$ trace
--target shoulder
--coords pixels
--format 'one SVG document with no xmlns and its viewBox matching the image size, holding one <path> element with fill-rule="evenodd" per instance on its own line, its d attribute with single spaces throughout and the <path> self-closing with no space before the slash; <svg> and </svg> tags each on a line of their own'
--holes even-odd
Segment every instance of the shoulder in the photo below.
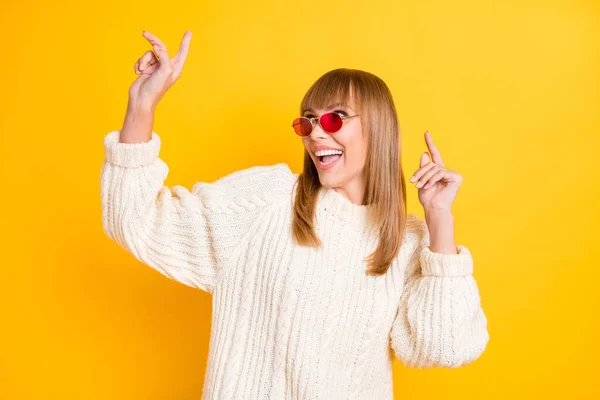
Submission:
<svg viewBox="0 0 600 400">
<path fill-rule="evenodd" d="M 220 187 L 239 188 L 250 188 L 253 186 L 260 186 L 266 188 L 273 186 L 278 186 L 287 184 L 292 182 L 294 175 L 286 163 L 279 163 L 272 165 L 260 165 L 236 171 L 216 180 L 213 184 Z"/>
<path fill-rule="evenodd" d="M 216 204 L 225 204 L 232 203 L 246 204 L 249 202 L 256 205 L 276 202 L 279 199 L 290 193 L 298 175 L 293 173 L 287 164 L 282 163 L 271 165 L 260 165 L 236 171 L 224 176 L 212 183 L 198 182 L 192 187 L 192 192 L 196 194 L 201 194 L 206 202 Z"/>
</svg>

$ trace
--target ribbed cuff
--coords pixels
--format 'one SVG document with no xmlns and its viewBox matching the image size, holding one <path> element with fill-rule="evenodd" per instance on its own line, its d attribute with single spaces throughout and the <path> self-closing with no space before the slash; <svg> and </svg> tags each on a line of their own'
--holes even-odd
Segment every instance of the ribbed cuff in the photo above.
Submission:
<svg viewBox="0 0 600 400">
<path fill-rule="evenodd" d="M 461 245 L 457 245 L 458 254 L 448 254 L 432 252 L 429 246 L 423 248 L 421 252 L 420 257 L 422 275 L 439 276 L 460 276 L 471 275 L 473 272 L 473 260 L 470 251 L 465 247 Z"/>
<path fill-rule="evenodd" d="M 155 161 L 158 157 L 161 145 L 160 137 L 154 131 L 150 140 L 146 142 L 134 143 L 119 143 L 120 130 L 115 130 L 107 134 L 104 139 L 105 160 L 110 163 L 118 166 L 132 168 L 145 166 L 150 164 Z"/>
</svg>

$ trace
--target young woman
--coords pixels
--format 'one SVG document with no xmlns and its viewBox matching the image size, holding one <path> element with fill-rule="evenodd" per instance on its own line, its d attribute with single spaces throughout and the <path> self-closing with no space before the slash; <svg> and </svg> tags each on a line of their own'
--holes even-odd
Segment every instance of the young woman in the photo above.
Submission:
<svg viewBox="0 0 600 400">
<path fill-rule="evenodd" d="M 468 248 L 454 243 L 452 205 L 463 178 L 446 167 L 429 134 L 425 138 L 432 159 L 425 152 L 410 182 L 416 183 L 426 219 L 406 213 L 406 186 L 400 160 L 400 137 L 394 102 L 386 84 L 374 75 L 360 70 L 338 69 L 324 74 L 309 89 L 301 103 L 301 116 L 295 119 L 289 133 L 298 135 L 305 147 L 303 172 L 295 175 L 284 162 L 270 166 L 256 166 L 227 175 L 213 183 L 198 182 L 189 190 L 181 186 L 165 187 L 168 166 L 159 156 L 161 140 L 152 129 L 153 112 L 158 102 L 181 74 L 192 35 L 187 31 L 177 54 L 171 59 L 162 41 L 146 31 L 142 34 L 154 46 L 134 64 L 138 77 L 131 87 L 127 113 L 123 128 L 104 136 L 105 158 L 102 168 L 101 185 L 104 230 L 108 236 L 141 261 L 170 278 L 213 294 L 212 328 L 203 399 L 393 399 L 392 362 L 395 357 L 409 367 L 459 367 L 478 359 L 490 339 Z"/>
</svg>

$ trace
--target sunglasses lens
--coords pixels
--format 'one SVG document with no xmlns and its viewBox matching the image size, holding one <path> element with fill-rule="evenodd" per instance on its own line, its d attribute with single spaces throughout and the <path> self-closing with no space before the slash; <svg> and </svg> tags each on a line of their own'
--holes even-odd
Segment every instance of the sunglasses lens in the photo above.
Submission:
<svg viewBox="0 0 600 400">
<path fill-rule="evenodd" d="M 293 127 L 297 135 L 302 136 L 302 137 L 310 135 L 310 134 L 312 130 L 312 125 L 311 121 L 306 118 L 296 118 L 293 122 Z"/>
<path fill-rule="evenodd" d="M 333 133 L 338 131 L 341 129 L 343 122 L 341 117 L 336 113 L 328 113 L 322 115 L 320 121 L 321 125 L 325 131 L 329 133 Z"/>
</svg>

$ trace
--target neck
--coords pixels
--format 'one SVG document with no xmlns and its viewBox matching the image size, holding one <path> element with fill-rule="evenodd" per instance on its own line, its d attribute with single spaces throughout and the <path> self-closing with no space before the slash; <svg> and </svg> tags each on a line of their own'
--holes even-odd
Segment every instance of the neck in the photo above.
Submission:
<svg viewBox="0 0 600 400">
<path fill-rule="evenodd" d="M 342 186 L 338 187 L 331 188 L 338 193 L 342 195 L 347 199 L 354 205 L 366 205 L 363 202 L 366 184 L 365 184 L 364 180 L 355 179 Z"/>
</svg>

